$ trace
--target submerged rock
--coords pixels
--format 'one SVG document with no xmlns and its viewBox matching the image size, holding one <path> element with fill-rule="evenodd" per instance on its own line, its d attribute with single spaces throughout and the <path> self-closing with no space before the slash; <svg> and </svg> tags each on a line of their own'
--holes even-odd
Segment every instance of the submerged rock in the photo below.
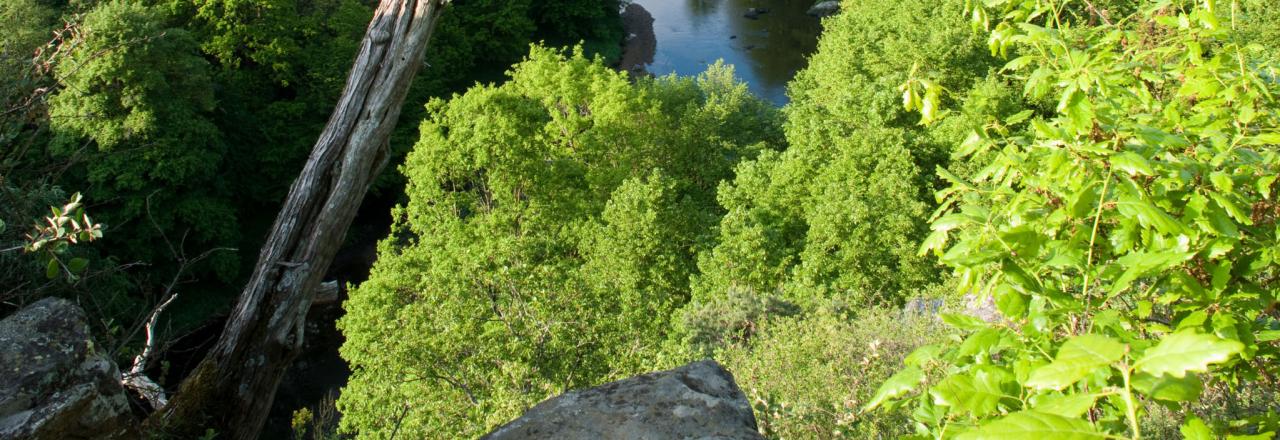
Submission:
<svg viewBox="0 0 1280 440">
<path fill-rule="evenodd" d="M 759 18 L 760 16 L 769 12 L 769 9 L 763 8 L 748 8 L 743 17 L 754 20 Z"/>
<path fill-rule="evenodd" d="M 80 308 L 63 299 L 45 298 L 0 321 L 0 393 L 0 439 L 58 439 L 121 438 L 130 435 L 133 423 L 117 365 L 97 348 L 91 338 L 84 313 Z"/>
<path fill-rule="evenodd" d="M 720 440 L 761 439 L 752 410 L 745 396 L 735 383 L 731 374 L 714 361 L 705 360 L 671 370 L 647 374 L 610 383 L 591 389 L 569 392 L 536 405 L 519 418 L 486 435 L 483 440 L 544 439 L 582 440 L 611 439 L 644 439 L 649 440 L 672 439 L 715 439 Z"/>
<path fill-rule="evenodd" d="M 816 4 L 807 11 L 807 14 L 816 17 L 824 17 L 836 14 L 840 9 L 839 1 L 823 1 Z"/>
</svg>

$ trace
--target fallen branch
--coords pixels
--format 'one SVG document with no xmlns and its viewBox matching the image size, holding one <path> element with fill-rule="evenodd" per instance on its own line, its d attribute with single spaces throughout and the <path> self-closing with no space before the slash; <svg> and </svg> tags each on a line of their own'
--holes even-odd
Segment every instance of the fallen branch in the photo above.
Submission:
<svg viewBox="0 0 1280 440">
<path fill-rule="evenodd" d="M 154 328 L 160 315 L 172 302 L 178 296 L 172 293 L 166 300 L 153 309 L 145 325 L 145 332 L 146 340 L 143 350 L 134 360 L 131 369 L 122 375 L 121 383 L 127 388 L 135 391 L 155 409 L 163 408 L 168 401 L 165 391 L 160 385 L 146 375 L 145 371 L 149 366 L 153 356 L 155 343 L 155 335 Z"/>
</svg>

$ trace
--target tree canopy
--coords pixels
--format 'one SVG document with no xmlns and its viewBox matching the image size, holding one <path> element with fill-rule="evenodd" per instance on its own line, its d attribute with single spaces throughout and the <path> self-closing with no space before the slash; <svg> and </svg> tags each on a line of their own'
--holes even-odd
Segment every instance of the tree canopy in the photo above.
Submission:
<svg viewBox="0 0 1280 440">
<path fill-rule="evenodd" d="M 369 280 L 353 291 L 340 325 L 348 339 L 342 350 L 354 373 L 340 402 L 344 427 L 377 438 L 398 428 L 403 435 L 476 436 L 513 417 L 529 405 L 567 389 L 643 371 L 659 363 L 672 312 L 689 299 L 687 279 L 720 211 L 713 202 L 716 185 L 740 158 L 751 158 L 777 141 L 776 111 L 749 94 L 726 67 L 716 66 L 697 78 L 666 77 L 631 83 L 625 75 L 581 54 L 534 48 L 527 60 L 510 70 L 511 80 L 503 85 L 476 87 L 450 100 L 432 101 L 420 140 L 401 170 L 407 175 L 409 203 L 395 210 L 393 234 L 380 244 L 380 257 Z"/>
</svg>

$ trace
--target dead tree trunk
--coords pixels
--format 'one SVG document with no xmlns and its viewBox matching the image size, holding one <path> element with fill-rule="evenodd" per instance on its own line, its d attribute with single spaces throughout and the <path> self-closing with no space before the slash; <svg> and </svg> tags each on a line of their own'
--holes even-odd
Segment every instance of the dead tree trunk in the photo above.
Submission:
<svg viewBox="0 0 1280 440">
<path fill-rule="evenodd" d="M 251 280 L 242 292 L 216 346 L 186 379 L 166 407 L 151 416 L 146 425 L 153 430 L 184 436 L 203 433 L 205 427 L 218 431 L 220 438 L 257 439 L 283 374 L 302 348 L 306 315 L 323 276 L 334 257 L 371 182 L 388 163 L 388 140 L 397 120 L 408 89 L 420 67 L 429 38 L 447 0 L 382 0 L 367 30 L 340 99 L 298 179 L 293 184 L 263 248 Z"/>
</svg>

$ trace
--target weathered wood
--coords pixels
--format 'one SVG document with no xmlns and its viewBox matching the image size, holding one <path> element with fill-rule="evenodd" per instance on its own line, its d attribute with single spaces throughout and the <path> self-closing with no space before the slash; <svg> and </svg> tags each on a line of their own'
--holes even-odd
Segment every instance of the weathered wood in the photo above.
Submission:
<svg viewBox="0 0 1280 440">
<path fill-rule="evenodd" d="M 332 261 L 371 182 L 388 163 L 388 139 L 394 127 L 410 84 L 422 65 L 426 46 L 447 0 L 382 0 L 365 34 L 342 95 L 300 176 L 293 184 L 258 259 L 253 276 L 241 294 L 217 344 L 181 386 L 167 406 L 147 420 L 148 428 L 181 436 L 202 433 L 206 427 L 218 431 L 220 438 L 257 439 L 283 374 L 302 347 L 306 315 L 327 267 Z"/>
</svg>

